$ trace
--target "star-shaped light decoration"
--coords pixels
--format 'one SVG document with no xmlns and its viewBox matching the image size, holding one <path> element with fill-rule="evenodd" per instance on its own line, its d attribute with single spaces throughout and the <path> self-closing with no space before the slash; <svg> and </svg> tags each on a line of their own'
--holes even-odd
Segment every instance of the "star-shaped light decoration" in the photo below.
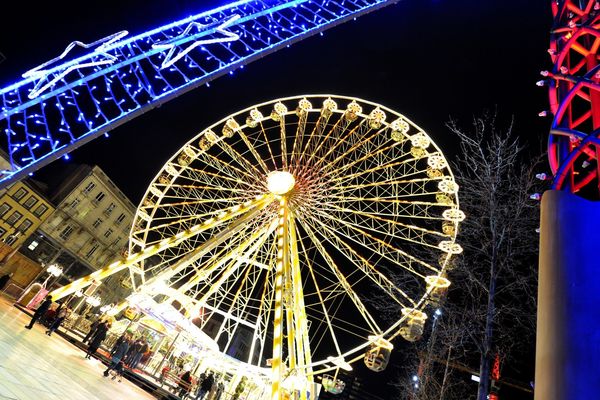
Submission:
<svg viewBox="0 0 600 400">
<path fill-rule="evenodd" d="M 218 21 L 214 23 L 205 25 L 197 22 L 191 22 L 180 35 L 163 43 L 154 44 L 152 47 L 158 49 L 169 49 L 164 61 L 161 65 L 161 69 L 168 68 L 179 60 L 195 48 L 201 45 L 207 44 L 227 42 L 232 42 L 240 39 L 239 35 L 233 32 L 224 30 L 241 17 L 236 14 L 223 21 Z M 193 35 L 194 37 L 199 38 L 207 35 L 211 33 L 216 24 L 214 31 L 223 34 L 224 37 L 197 40 L 193 42 L 186 48 L 174 56 L 176 50 L 178 46 L 177 43 L 187 36 L 191 36 L 190 32 L 193 28 L 197 28 L 199 32 Z"/>
<path fill-rule="evenodd" d="M 58 81 L 74 70 L 102 65 L 113 64 L 117 57 L 107 53 L 111 45 L 127 35 L 128 31 L 123 30 L 88 44 L 78 41 L 72 41 L 60 55 L 26 72 L 21 76 L 24 78 L 32 78 L 38 80 L 33 89 L 28 95 L 29 99 L 34 99 L 51 87 Z M 73 48 L 79 46 L 87 49 L 96 47 L 93 52 L 105 58 L 97 61 L 86 62 L 82 62 L 70 65 L 63 69 L 54 70 L 54 68 L 47 69 L 47 67 L 64 59 Z M 47 78 L 52 75 L 54 76 L 50 79 Z"/>
</svg>

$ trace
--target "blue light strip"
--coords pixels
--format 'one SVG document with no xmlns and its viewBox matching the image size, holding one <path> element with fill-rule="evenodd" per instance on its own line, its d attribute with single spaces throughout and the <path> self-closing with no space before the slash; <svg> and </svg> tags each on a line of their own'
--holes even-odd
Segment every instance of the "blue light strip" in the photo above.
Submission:
<svg viewBox="0 0 600 400">
<path fill-rule="evenodd" d="M 249 0 L 235 2 L 164 26 L 130 38 L 127 31 L 121 31 L 91 43 L 73 42 L 58 56 L 24 73 L 22 80 L 0 90 L 0 132 L 4 132 L 4 140 L 0 140 L 0 144 L 10 156 L 11 170 L 0 171 L 0 188 L 3 188 L 97 137 L 138 116 L 176 97 L 265 55 L 353 18 L 394 3 L 399 0 Z M 89 54 L 67 61 L 71 49 L 77 46 L 89 49 Z"/>
</svg>

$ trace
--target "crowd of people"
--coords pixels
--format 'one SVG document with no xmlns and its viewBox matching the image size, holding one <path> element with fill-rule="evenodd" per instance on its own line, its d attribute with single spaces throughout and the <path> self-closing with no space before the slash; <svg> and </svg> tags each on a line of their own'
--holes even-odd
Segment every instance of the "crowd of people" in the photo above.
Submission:
<svg viewBox="0 0 600 400">
<path fill-rule="evenodd" d="M 219 400 L 224 393 L 225 386 L 222 380 L 216 381 L 215 375 L 213 371 L 208 371 L 208 373 L 202 373 L 197 380 L 195 380 L 190 369 L 186 369 L 178 378 L 178 385 L 176 393 L 179 397 L 183 399 L 208 400 L 209 398 L 212 400 Z M 170 369 L 163 369 L 163 374 Z"/>
<path fill-rule="evenodd" d="M 49 336 L 57 330 L 70 315 L 73 311 L 64 303 L 58 303 L 55 305 L 50 295 L 48 295 L 42 302 L 35 311 L 31 319 L 29 324 L 24 327 L 31 330 L 35 323 L 37 322 L 47 327 L 46 334 Z"/>
<path fill-rule="evenodd" d="M 150 345 L 144 335 L 134 338 L 132 333 L 126 331 L 115 341 L 110 350 L 110 361 L 107 368 L 102 374 L 106 377 L 112 376 L 113 380 L 118 379 L 119 383 L 126 368 L 135 369 L 149 359 L 151 354 Z M 177 395 L 183 399 L 206 400 L 219 400 L 224 393 L 225 386 L 223 380 L 217 380 L 213 371 L 201 374 L 198 379 L 194 378 L 190 369 L 186 369 L 177 379 Z M 62 303 L 55 304 L 49 294 L 40 304 L 32 316 L 29 324 L 24 327 L 30 330 L 37 322 L 47 327 L 46 333 L 49 337 L 57 330 L 70 315 L 72 311 L 66 304 Z M 112 325 L 110 320 L 99 318 L 91 324 L 89 331 L 83 339 L 83 343 L 87 345 L 85 359 L 91 359 L 95 354 L 105 339 Z M 162 371 L 163 377 L 171 369 L 167 366 Z M 239 397 L 237 387 L 234 399 Z"/>
</svg>

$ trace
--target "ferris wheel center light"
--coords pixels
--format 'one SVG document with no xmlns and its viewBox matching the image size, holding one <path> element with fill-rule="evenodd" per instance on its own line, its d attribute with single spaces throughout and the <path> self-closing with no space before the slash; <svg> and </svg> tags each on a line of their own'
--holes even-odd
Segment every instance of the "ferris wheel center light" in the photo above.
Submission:
<svg viewBox="0 0 600 400">
<path fill-rule="evenodd" d="M 283 171 L 274 171 L 269 173 L 267 177 L 267 187 L 272 194 L 278 195 L 282 195 L 288 193 L 294 187 L 295 183 L 295 178 L 289 172 Z"/>
</svg>

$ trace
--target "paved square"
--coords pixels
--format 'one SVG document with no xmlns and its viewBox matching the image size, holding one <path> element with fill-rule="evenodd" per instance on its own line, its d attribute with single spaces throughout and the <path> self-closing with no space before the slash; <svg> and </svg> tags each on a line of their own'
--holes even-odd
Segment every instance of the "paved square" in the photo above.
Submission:
<svg viewBox="0 0 600 400">
<path fill-rule="evenodd" d="M 103 377 L 102 372 L 106 367 L 97 359 L 85 360 L 85 353 L 56 334 L 51 337 L 45 336 L 45 328 L 37 323 L 30 331 L 23 327 L 30 322 L 30 317 L 15 307 L 10 299 L 0 296 L 0 400 L 63 400 L 84 399 L 88 400 L 155 399 L 152 395 L 124 378 L 121 383 Z"/>
</svg>

